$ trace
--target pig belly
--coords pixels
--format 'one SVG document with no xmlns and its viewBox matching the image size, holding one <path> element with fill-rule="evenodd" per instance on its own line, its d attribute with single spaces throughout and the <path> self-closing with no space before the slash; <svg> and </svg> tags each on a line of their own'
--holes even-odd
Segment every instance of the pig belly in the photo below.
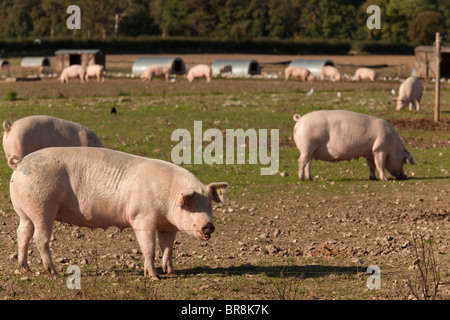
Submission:
<svg viewBox="0 0 450 320">
<path fill-rule="evenodd" d="M 64 205 L 59 208 L 56 218 L 56 221 L 72 224 L 81 227 L 87 227 L 91 229 L 101 228 L 105 230 L 110 227 L 116 227 L 122 230 L 131 226 L 125 218 L 124 219 L 125 210 L 109 208 L 107 206 L 103 206 L 103 208 L 89 207 L 78 209 L 78 207 L 70 205 Z"/>
<path fill-rule="evenodd" d="M 342 161 L 356 159 L 363 157 L 369 159 L 373 158 L 372 152 L 365 151 L 366 147 L 362 145 L 358 146 L 353 146 L 350 148 L 336 148 L 331 145 L 325 145 L 320 147 L 314 152 L 313 157 L 316 160 L 321 160 L 331 162 Z"/>
</svg>

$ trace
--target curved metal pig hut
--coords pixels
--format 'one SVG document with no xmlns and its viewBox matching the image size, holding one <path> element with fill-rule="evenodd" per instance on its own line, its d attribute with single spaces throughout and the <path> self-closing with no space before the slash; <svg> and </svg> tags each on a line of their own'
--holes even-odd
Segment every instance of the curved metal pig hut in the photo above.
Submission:
<svg viewBox="0 0 450 320">
<path fill-rule="evenodd" d="M 177 57 L 144 57 L 136 59 L 132 67 L 132 74 L 135 76 L 141 76 L 148 67 L 156 65 L 160 65 L 167 66 L 171 70 L 170 74 L 181 75 L 186 74 L 186 69 L 183 60 Z"/>
<path fill-rule="evenodd" d="M 215 60 L 211 66 L 212 70 L 212 74 L 215 76 L 219 74 L 219 70 L 222 66 L 226 65 L 230 65 L 232 68 L 231 75 L 256 75 L 261 73 L 261 68 L 259 64 L 256 60 L 227 60 Z"/>
<path fill-rule="evenodd" d="M 33 67 L 50 66 L 50 60 L 46 57 L 24 57 L 21 62 L 21 66 L 24 67 Z"/>
<path fill-rule="evenodd" d="M 292 60 L 290 64 L 289 63 L 289 67 L 293 66 L 297 66 L 302 67 L 309 70 L 313 76 L 320 76 L 321 71 L 324 66 L 335 66 L 335 64 L 330 60 L 313 60 L 295 59 L 297 60 Z"/>
</svg>

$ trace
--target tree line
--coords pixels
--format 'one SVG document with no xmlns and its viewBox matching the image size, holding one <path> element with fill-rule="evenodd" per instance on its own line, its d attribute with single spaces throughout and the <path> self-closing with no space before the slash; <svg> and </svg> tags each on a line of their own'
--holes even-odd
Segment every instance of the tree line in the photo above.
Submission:
<svg viewBox="0 0 450 320">
<path fill-rule="evenodd" d="M 237 40 L 258 38 L 293 39 L 387 40 L 397 43 L 413 43 L 432 44 L 435 32 L 441 32 L 442 36 L 450 26 L 450 0 L 78 0 L 0 0 L 0 38 L 5 39 L 15 39 L 35 37 L 45 37 L 52 38 L 71 37 L 83 39 L 122 37 L 155 36 L 168 37 L 192 37 L 212 39 L 233 39 Z M 69 30 L 66 25 L 66 20 L 71 15 L 66 12 L 68 5 L 78 5 L 81 10 L 81 30 Z M 381 29 L 367 29 L 366 22 L 370 15 L 366 11 L 370 5 L 378 5 L 381 10 Z"/>
</svg>

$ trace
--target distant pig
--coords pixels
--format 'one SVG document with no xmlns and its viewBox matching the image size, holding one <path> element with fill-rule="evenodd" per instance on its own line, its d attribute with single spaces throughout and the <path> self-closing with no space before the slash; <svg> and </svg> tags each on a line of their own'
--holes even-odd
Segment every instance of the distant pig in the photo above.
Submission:
<svg viewBox="0 0 450 320">
<path fill-rule="evenodd" d="M 38 75 L 52 75 L 53 73 L 53 71 L 50 66 L 41 66 L 38 71 Z"/>
<path fill-rule="evenodd" d="M 302 116 L 295 114 L 293 118 L 296 122 L 294 129 L 294 141 L 301 154 L 299 160 L 299 171 L 298 175 L 300 180 L 312 180 L 310 166 L 313 159 L 332 162 L 355 159 L 362 157 L 366 158 L 370 172 L 369 179 L 376 180 L 375 169 L 377 169 L 381 180 L 388 181 L 383 169 L 385 169 L 398 179 L 406 179 L 403 166 L 408 159 L 411 164 L 415 164 L 412 156 L 406 149 L 395 130 L 387 121 L 371 116 L 349 111 L 339 110 L 322 110 L 312 112 Z"/>
<path fill-rule="evenodd" d="M 341 77 L 340 73 L 338 69 L 332 66 L 327 66 L 329 65 L 325 66 L 321 69 L 320 78 L 322 81 L 327 78 L 331 79 L 335 81 L 341 81 Z"/>
<path fill-rule="evenodd" d="M 310 82 L 314 81 L 314 77 L 308 69 L 302 67 L 296 66 L 290 66 L 285 69 L 285 81 L 287 81 L 291 76 L 295 79 L 302 79 L 302 81 L 306 81 Z"/>
<path fill-rule="evenodd" d="M 142 81 L 151 81 L 153 77 L 165 77 L 166 82 L 169 82 L 170 69 L 168 67 L 160 65 L 155 65 L 147 68 L 144 72 L 141 77 Z"/>
<path fill-rule="evenodd" d="M 187 81 L 192 82 L 196 79 L 202 78 L 205 77 L 207 82 L 209 83 L 211 81 L 211 77 L 212 71 L 210 66 L 204 64 L 200 64 L 195 66 L 190 69 L 187 75 Z"/>
<path fill-rule="evenodd" d="M 226 65 L 222 65 L 219 69 L 219 74 L 230 73 L 232 72 L 232 66 L 228 64 L 224 64 Z"/>
<path fill-rule="evenodd" d="M 70 147 L 41 149 L 14 163 L 17 167 L 11 178 L 10 185 L 11 202 L 21 221 L 17 229 L 18 261 L 24 271 L 30 271 L 27 259 L 29 242 L 33 236 L 41 256 L 45 270 L 56 275 L 49 248 L 54 220 L 92 229 L 116 227 L 121 230 L 131 227 L 134 231 L 144 257 L 144 275 L 154 280 L 159 279 L 155 266 L 156 233 L 162 253 L 162 269 L 169 274 L 173 274 L 172 253 L 174 243 L 178 230 L 204 241 L 209 240 L 215 229 L 213 222 L 212 201 L 219 203 L 224 201 L 228 184 L 224 182 L 204 185 L 190 172 L 180 167 L 165 161 L 140 157 L 104 148 Z"/>
<path fill-rule="evenodd" d="M 65 146 L 80 146 L 103 147 L 102 143 L 98 137 L 92 130 L 77 123 L 53 117 L 40 115 L 24 117 L 12 123 L 8 121 L 3 122 L 4 133 L 3 138 L 3 146 L 5 154 L 8 160 L 8 165 L 14 170 L 13 166 L 10 162 L 13 156 L 21 159 L 28 154 L 40 149 L 48 147 Z"/>
<path fill-rule="evenodd" d="M 80 78 L 81 82 L 83 83 L 85 82 L 86 72 L 86 68 L 80 65 L 71 65 L 63 70 L 60 76 L 59 80 L 63 83 L 68 83 L 70 78 Z"/>
<path fill-rule="evenodd" d="M 410 76 L 400 85 L 399 92 L 399 97 L 391 99 L 397 101 L 396 111 L 404 109 L 408 104 L 410 112 L 414 108 L 418 112 L 419 112 L 421 97 L 422 99 L 422 86 L 420 80 L 414 76 Z"/>
<path fill-rule="evenodd" d="M 89 77 L 97 77 L 97 81 L 103 80 L 102 81 L 106 80 L 105 79 L 104 74 L 104 66 L 96 64 L 92 65 L 89 65 L 86 69 L 86 81 L 89 81 Z"/>
<path fill-rule="evenodd" d="M 355 72 L 354 77 L 355 80 L 367 80 L 374 81 L 379 79 L 379 77 L 375 70 L 369 68 L 361 67 L 362 68 L 358 68 Z"/>
</svg>

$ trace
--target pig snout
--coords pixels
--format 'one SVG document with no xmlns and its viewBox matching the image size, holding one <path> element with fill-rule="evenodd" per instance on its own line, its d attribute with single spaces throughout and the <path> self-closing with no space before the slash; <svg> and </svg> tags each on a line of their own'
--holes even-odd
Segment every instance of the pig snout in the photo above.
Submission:
<svg viewBox="0 0 450 320">
<path fill-rule="evenodd" d="M 210 239 L 211 238 L 211 234 L 215 231 L 215 229 L 214 225 L 210 222 L 206 223 L 201 229 L 201 240 L 205 240 L 206 241 Z"/>
</svg>

